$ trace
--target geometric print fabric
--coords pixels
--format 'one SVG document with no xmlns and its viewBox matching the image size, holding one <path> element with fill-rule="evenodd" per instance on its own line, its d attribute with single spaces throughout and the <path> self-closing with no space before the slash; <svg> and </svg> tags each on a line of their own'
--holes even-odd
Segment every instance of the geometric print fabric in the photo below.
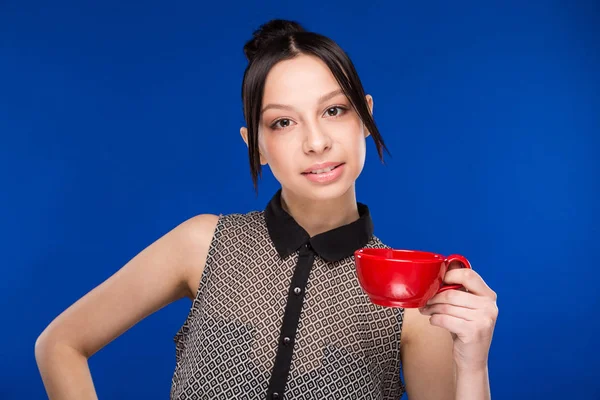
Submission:
<svg viewBox="0 0 600 400">
<path fill-rule="evenodd" d="M 246 214 L 220 215 L 210 247 L 200 285 L 185 322 L 175 336 L 176 364 L 171 387 L 171 400 L 230 399 L 265 399 L 279 343 L 279 337 L 291 280 L 298 261 L 298 251 L 283 259 L 277 253 L 268 232 L 263 211 L 253 211 Z M 304 295 L 304 302 L 294 342 L 294 349 L 284 399 L 366 399 L 399 400 L 405 390 L 400 378 L 400 343 L 404 310 L 373 305 L 358 284 L 353 256 L 329 263 L 316 254 Z M 373 235 L 365 247 L 389 248 Z"/>
</svg>

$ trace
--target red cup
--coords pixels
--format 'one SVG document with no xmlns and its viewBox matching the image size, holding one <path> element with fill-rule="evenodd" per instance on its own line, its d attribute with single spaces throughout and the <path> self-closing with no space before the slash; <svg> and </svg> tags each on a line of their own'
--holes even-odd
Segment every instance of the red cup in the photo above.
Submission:
<svg viewBox="0 0 600 400">
<path fill-rule="evenodd" d="M 370 248 L 362 248 L 354 252 L 357 275 L 359 282 L 363 290 L 374 304 L 387 307 L 416 308 L 425 306 L 428 300 L 438 293 L 451 289 L 461 289 L 463 285 L 449 285 L 443 284 L 443 278 L 450 264 L 454 261 L 459 261 L 465 268 L 471 268 L 469 261 L 461 255 L 452 255 L 445 257 L 439 254 L 429 252 L 409 250 Z"/>
</svg>

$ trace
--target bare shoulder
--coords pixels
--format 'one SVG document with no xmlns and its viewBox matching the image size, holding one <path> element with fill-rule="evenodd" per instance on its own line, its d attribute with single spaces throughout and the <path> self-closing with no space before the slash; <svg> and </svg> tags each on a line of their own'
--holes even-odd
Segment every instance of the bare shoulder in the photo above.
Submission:
<svg viewBox="0 0 600 400">
<path fill-rule="evenodd" d="M 190 241 L 189 245 L 193 250 L 191 259 L 188 268 L 185 272 L 187 287 L 187 291 L 186 295 L 191 299 L 195 298 L 205 266 L 208 253 L 215 231 L 217 224 L 219 220 L 219 216 L 212 214 L 202 214 L 194 217 L 185 222 L 184 224 L 189 236 Z"/>
<path fill-rule="evenodd" d="M 173 302 L 184 297 L 194 297 L 212 239 L 219 217 L 211 214 L 202 214 L 191 218 L 179 224 L 142 250 L 104 281 L 80 298 L 60 314 L 49 324 L 36 341 L 36 357 L 41 356 L 58 345 L 68 346 L 89 357 L 144 318 Z M 87 260 L 81 259 L 81 265 L 85 266 Z"/>
</svg>

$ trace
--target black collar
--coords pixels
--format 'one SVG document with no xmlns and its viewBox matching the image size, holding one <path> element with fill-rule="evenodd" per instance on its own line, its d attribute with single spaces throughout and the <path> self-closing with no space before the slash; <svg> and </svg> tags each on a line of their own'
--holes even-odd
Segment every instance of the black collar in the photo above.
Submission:
<svg viewBox="0 0 600 400">
<path fill-rule="evenodd" d="M 373 225 L 368 206 L 357 202 L 359 219 L 349 224 L 338 227 L 311 237 L 283 208 L 281 202 L 281 189 L 279 189 L 269 202 L 265 210 L 265 218 L 269 234 L 279 255 L 284 258 L 298 250 L 304 243 L 309 243 L 317 254 L 327 261 L 336 261 L 353 255 L 354 251 L 365 246 L 373 234 Z"/>
</svg>

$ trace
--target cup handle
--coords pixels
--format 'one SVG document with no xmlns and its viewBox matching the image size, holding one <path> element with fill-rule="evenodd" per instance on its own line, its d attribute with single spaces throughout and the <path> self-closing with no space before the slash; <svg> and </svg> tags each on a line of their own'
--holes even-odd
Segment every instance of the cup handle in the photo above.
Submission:
<svg viewBox="0 0 600 400">
<path fill-rule="evenodd" d="M 453 261 L 458 261 L 462 264 L 464 268 L 471 268 L 470 262 L 466 258 L 458 254 L 454 254 L 447 257 L 444 261 L 449 266 Z M 437 293 L 440 293 L 447 290 L 454 289 L 462 289 L 464 286 L 457 284 L 443 284 L 440 288 Z"/>
</svg>

